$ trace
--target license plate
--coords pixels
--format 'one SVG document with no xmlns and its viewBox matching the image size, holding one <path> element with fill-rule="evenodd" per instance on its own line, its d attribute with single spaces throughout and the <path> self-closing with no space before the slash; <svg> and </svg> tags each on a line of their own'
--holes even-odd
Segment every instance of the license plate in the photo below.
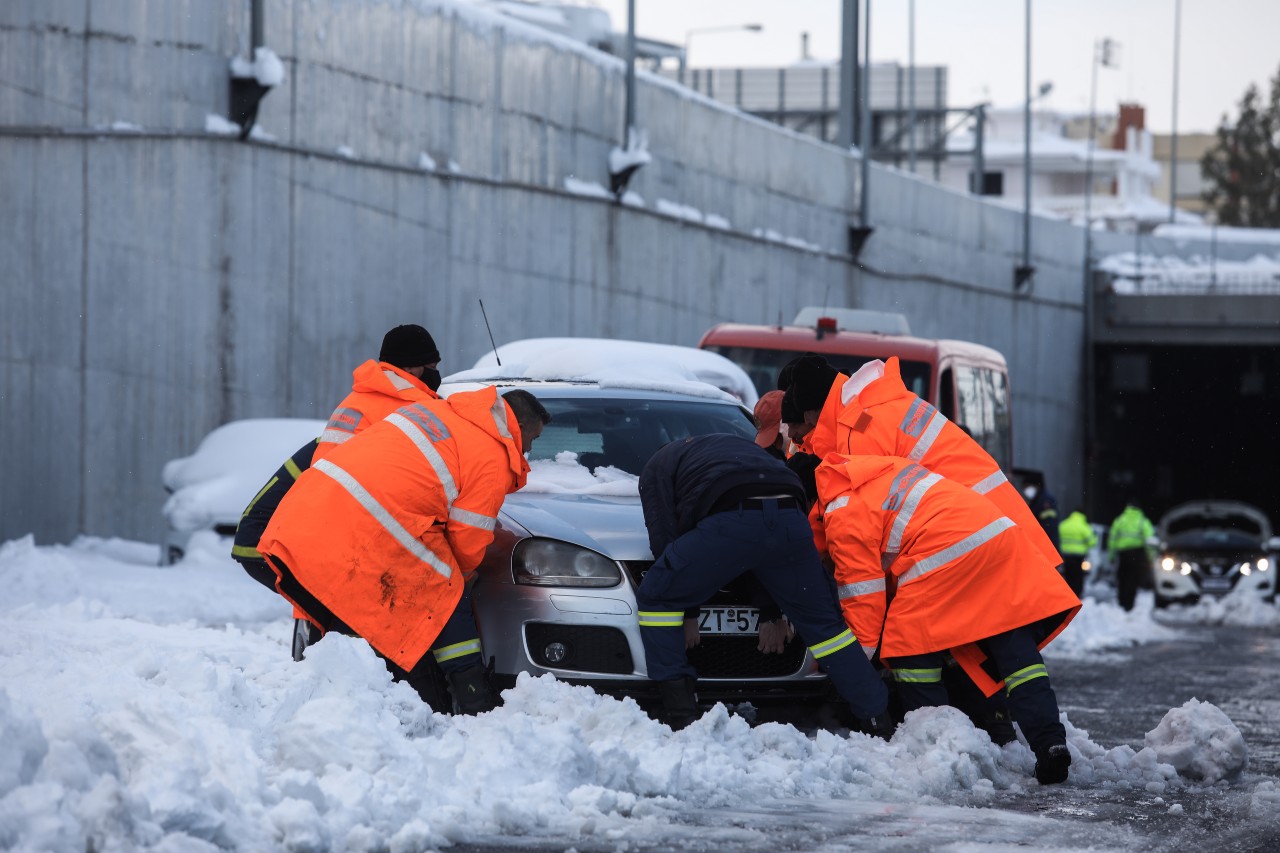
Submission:
<svg viewBox="0 0 1280 853">
<path fill-rule="evenodd" d="M 1230 578 L 1224 578 L 1207 577 L 1202 579 L 1202 590 L 1216 592 L 1220 591 L 1229 591 L 1232 587 L 1232 583 Z"/>
<path fill-rule="evenodd" d="M 759 610 L 755 608 L 737 607 L 701 607 L 699 615 L 699 633 L 704 634 L 758 634 L 759 618 Z"/>
</svg>

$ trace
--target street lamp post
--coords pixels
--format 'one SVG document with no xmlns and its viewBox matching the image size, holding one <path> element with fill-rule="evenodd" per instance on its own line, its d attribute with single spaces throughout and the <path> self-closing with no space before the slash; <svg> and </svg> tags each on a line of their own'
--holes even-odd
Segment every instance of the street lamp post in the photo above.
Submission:
<svg viewBox="0 0 1280 853">
<path fill-rule="evenodd" d="M 682 85 L 685 81 L 688 55 L 692 38 L 695 34 L 702 34 L 724 32 L 759 32 L 763 30 L 763 25 L 758 23 L 743 24 L 689 29 L 686 33 L 684 44 L 680 56 L 678 72 L 678 80 Z"/>
</svg>

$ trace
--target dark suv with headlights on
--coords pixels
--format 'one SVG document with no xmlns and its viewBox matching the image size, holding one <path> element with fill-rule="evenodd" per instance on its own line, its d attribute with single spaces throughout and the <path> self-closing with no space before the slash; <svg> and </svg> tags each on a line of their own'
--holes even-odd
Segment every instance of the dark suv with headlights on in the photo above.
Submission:
<svg viewBox="0 0 1280 853">
<path fill-rule="evenodd" d="M 1157 532 L 1160 554 L 1153 569 L 1153 583 L 1156 607 L 1163 607 L 1173 603 L 1193 603 L 1205 596 L 1221 597 L 1238 590 L 1274 603 L 1277 589 L 1276 562 L 1280 539 L 1272 536 L 1272 529 L 1266 515 L 1256 508 L 1240 502 L 1207 500 L 1183 503 L 1162 515 Z"/>
<path fill-rule="evenodd" d="M 485 655 L 495 663 L 495 682 L 503 688 L 513 685 L 518 673 L 548 674 L 614 695 L 628 695 L 645 704 L 654 691 L 647 677 L 636 612 L 635 589 L 652 562 L 638 491 L 638 476 L 646 461 L 666 442 L 709 432 L 755 436 L 751 414 L 740 401 L 711 387 L 703 395 L 667 390 L 608 387 L 592 382 L 490 380 L 500 392 L 519 387 L 533 392 L 554 417 L 532 447 L 529 485 L 505 499 L 493 541 L 479 569 L 472 596 Z M 798 637 L 779 655 L 758 652 L 758 614 L 746 592 L 726 588 L 700 608 L 700 644 L 690 650 L 689 659 L 699 673 L 699 696 L 705 701 L 749 701 L 756 705 L 829 699 L 829 684 Z M 448 384 L 441 389 L 446 394 L 476 385 Z"/>
</svg>

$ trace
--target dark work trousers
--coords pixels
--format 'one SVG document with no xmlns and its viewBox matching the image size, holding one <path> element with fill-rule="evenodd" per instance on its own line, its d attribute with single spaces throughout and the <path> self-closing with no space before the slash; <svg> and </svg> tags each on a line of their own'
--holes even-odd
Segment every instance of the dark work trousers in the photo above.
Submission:
<svg viewBox="0 0 1280 853">
<path fill-rule="evenodd" d="M 991 659 L 1004 680 L 1010 715 L 1022 731 L 1033 751 L 1040 752 L 1055 744 L 1065 743 L 1065 729 L 1059 718 L 1059 708 L 1042 659 L 1030 628 L 1023 627 L 985 639 L 978 644 Z M 921 707 L 948 704 L 948 695 L 943 682 L 944 652 L 922 655 L 896 657 L 886 662 L 893 670 L 905 713 Z"/>
<path fill-rule="evenodd" d="M 1083 600 L 1083 594 L 1084 578 L 1083 563 L 1086 555 L 1063 554 L 1062 576 L 1076 595 Z"/>
<path fill-rule="evenodd" d="M 249 576 L 272 591 L 276 593 L 276 576 L 263 558 L 235 557 L 236 561 L 241 565 Z"/>
<path fill-rule="evenodd" d="M 813 543 L 811 527 L 802 509 L 778 506 L 776 499 L 763 499 L 708 516 L 669 545 L 646 574 L 637 592 L 641 635 L 650 679 L 661 681 L 697 676 L 685 654 L 683 626 L 684 609 L 702 604 L 727 583 L 750 570 L 754 573 L 805 642 L 835 687 L 859 718 L 866 719 L 886 711 L 887 691 L 859 644 L 847 627 Z"/>
<path fill-rule="evenodd" d="M 434 710 L 447 711 L 453 706 L 445 692 L 443 674 L 483 664 L 482 649 L 471 603 L 469 587 L 464 585 L 461 598 L 431 648 L 431 655 L 426 655 L 410 670 L 406 671 L 378 652 L 395 679 L 408 682 Z M 337 617 L 297 581 L 288 567 L 278 560 L 273 560 L 281 569 L 278 589 L 318 622 L 322 630 L 353 636 L 359 635 Z"/>
<path fill-rule="evenodd" d="M 1130 612 L 1133 608 L 1137 590 L 1141 583 L 1143 572 L 1150 572 L 1150 567 L 1145 549 L 1140 547 L 1118 551 L 1117 582 L 1117 596 L 1118 604 L 1125 610 Z"/>
</svg>

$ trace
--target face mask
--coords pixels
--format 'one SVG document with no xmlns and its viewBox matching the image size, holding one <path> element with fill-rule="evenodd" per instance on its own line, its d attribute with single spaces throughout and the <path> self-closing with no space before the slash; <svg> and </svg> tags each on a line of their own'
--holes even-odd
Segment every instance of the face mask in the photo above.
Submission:
<svg viewBox="0 0 1280 853">
<path fill-rule="evenodd" d="M 421 378 L 424 383 L 433 392 L 437 391 L 441 384 L 442 379 L 441 374 L 436 368 L 424 367 Z"/>
</svg>

